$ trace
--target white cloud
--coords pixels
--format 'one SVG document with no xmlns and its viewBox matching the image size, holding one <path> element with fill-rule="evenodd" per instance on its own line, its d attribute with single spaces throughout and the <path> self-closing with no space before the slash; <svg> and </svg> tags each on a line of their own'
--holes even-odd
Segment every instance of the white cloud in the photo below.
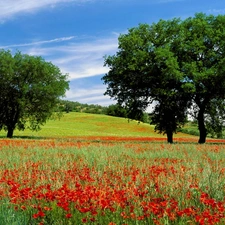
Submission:
<svg viewBox="0 0 225 225">
<path fill-rule="evenodd" d="M 118 45 L 117 40 L 117 38 L 109 38 L 107 39 L 101 39 L 87 43 L 79 43 L 72 46 L 69 46 L 69 49 L 65 50 L 65 59 L 64 57 L 62 62 L 61 60 L 63 59 L 59 59 L 55 61 L 58 66 L 63 69 L 67 68 L 70 75 L 71 79 L 74 79 L 82 77 L 87 77 L 102 74 L 104 74 L 108 72 L 108 68 L 107 67 L 103 67 L 104 61 L 103 56 L 105 55 L 109 55 L 114 54 L 117 50 Z"/>
<path fill-rule="evenodd" d="M 103 66 L 104 62 L 103 55 L 111 55 L 116 53 L 118 46 L 118 33 L 113 33 L 107 37 L 79 36 L 72 35 L 65 37 L 54 37 L 47 40 L 41 39 L 23 43 L 13 43 L 12 45 L 4 46 L 0 46 L 0 49 L 8 49 L 14 52 L 18 50 L 25 54 L 41 56 L 47 61 L 51 61 L 55 65 L 59 67 L 63 73 L 68 73 L 70 81 L 80 78 L 92 77 L 98 75 L 102 75 L 108 72 L 108 68 Z M 66 99 L 83 103 L 105 105 L 113 104 L 109 96 L 103 96 L 106 88 L 100 81 L 97 87 L 95 83 L 88 86 L 84 83 L 77 87 L 79 88 L 73 87 L 66 93 Z M 43 1 L 47 3 L 51 2 L 66 2 L 64 1 Z M 19 4 L 20 3 L 29 1 L 24 1 L 18 0 Z M 4 2 L 0 0 L 0 8 L 3 3 Z M 13 1 L 9 1 L 10 4 Z M 1 19 L 1 12 L 0 17 Z"/>
<path fill-rule="evenodd" d="M 90 77 L 106 74 L 108 72 L 108 68 L 103 66 L 104 62 L 103 55 L 111 55 L 116 53 L 118 45 L 118 35 L 113 34 L 108 37 L 103 38 L 91 37 L 77 37 L 71 36 L 67 37 L 55 38 L 48 40 L 42 40 L 26 43 L 20 43 L 8 46 L 13 53 L 17 49 L 25 54 L 42 56 L 47 61 L 51 61 L 55 65 L 59 67 L 63 73 L 68 73 L 70 81 L 76 84 L 79 77 L 79 85 L 75 85 L 75 87 L 69 87 L 71 88 L 66 94 L 66 99 L 83 103 L 105 105 L 115 104 L 113 102 L 109 96 L 103 96 L 106 88 L 100 80 L 97 84 L 91 83 L 94 79 Z M 81 82 L 82 78 L 86 78 L 87 80 Z M 89 82 L 88 85 L 84 82 Z M 88 80 L 91 78 L 92 81 Z"/>
<path fill-rule="evenodd" d="M 104 74 L 108 72 L 108 68 L 103 66 L 104 62 L 103 55 L 109 55 L 113 54 L 117 51 L 118 43 L 118 37 L 101 38 L 99 39 L 91 37 L 90 39 L 84 40 L 80 40 L 72 37 L 57 38 L 49 41 L 40 41 L 32 43 L 12 45 L 15 49 L 18 45 L 23 52 L 32 55 L 40 55 L 46 59 L 59 67 L 64 73 L 68 73 L 71 79 L 75 79 L 85 77 L 96 76 L 94 75 Z M 68 45 L 63 42 L 63 44 L 59 43 L 61 39 L 61 41 L 69 41 Z M 57 45 L 54 45 L 54 40 L 58 42 Z M 44 46 L 47 42 L 49 45 Z"/>
<path fill-rule="evenodd" d="M 22 53 L 31 55 L 42 56 L 46 61 L 50 61 L 61 69 L 62 72 L 69 74 L 71 80 L 74 79 L 93 76 L 108 73 L 108 68 L 103 66 L 104 62 L 103 55 L 111 55 L 116 53 L 118 45 L 118 37 L 114 34 L 108 38 L 84 37 L 77 37 L 73 36 L 56 38 L 49 40 L 43 40 L 26 43 L 21 43 L 5 46 L 0 46 L 0 49 L 9 49 L 13 52 L 15 50 L 20 50 Z"/>
<path fill-rule="evenodd" d="M 105 88 L 102 84 L 102 86 L 98 85 L 99 86 L 94 86 L 90 88 L 84 88 L 70 89 L 66 94 L 66 99 L 71 101 L 75 101 L 86 104 L 96 104 L 104 106 L 107 106 L 111 104 L 115 104 L 115 102 L 108 96 L 104 96 Z"/>
<path fill-rule="evenodd" d="M 89 2 L 93 0 L 0 0 L 0 21 L 3 21 L 16 15 L 16 14 L 23 13 L 32 13 L 43 8 L 55 7 L 56 5 L 64 3 L 68 3 L 72 2 L 79 3 Z"/>
<path fill-rule="evenodd" d="M 32 46 L 37 45 L 48 44 L 52 43 L 57 42 L 67 41 L 75 38 L 75 36 L 69 36 L 71 37 L 66 37 L 51 39 L 53 40 L 48 40 L 33 42 L 28 43 L 16 44 L 5 46 L 0 46 L 0 48 L 16 48 L 21 47 Z"/>
<path fill-rule="evenodd" d="M 225 12 L 225 8 L 221 9 L 212 9 L 208 11 L 210 14 L 224 14 Z"/>
<path fill-rule="evenodd" d="M 81 69 L 83 68 L 79 68 L 77 67 L 77 72 L 72 72 L 72 70 L 69 74 L 69 78 L 72 79 L 74 79 L 84 77 L 88 77 L 95 76 L 100 74 L 104 74 L 108 72 L 108 69 L 106 68 L 102 68 L 102 67 L 101 63 L 99 63 L 95 65 L 93 65 L 89 63 L 85 64 L 87 65 L 84 64 L 81 66 L 88 67 L 84 70 Z M 76 67 L 74 68 L 75 70 L 76 68 Z M 67 69 L 63 70 L 66 71 L 66 70 Z"/>
<path fill-rule="evenodd" d="M 104 89 L 103 86 L 96 85 L 98 86 L 93 86 L 92 89 L 87 92 L 87 89 L 86 88 L 78 89 L 80 88 L 73 90 L 69 90 L 67 93 L 67 97 L 70 98 L 86 98 L 92 96 L 92 97 L 97 95 L 98 97 L 101 93 L 102 96 L 105 91 L 105 87 Z"/>
</svg>

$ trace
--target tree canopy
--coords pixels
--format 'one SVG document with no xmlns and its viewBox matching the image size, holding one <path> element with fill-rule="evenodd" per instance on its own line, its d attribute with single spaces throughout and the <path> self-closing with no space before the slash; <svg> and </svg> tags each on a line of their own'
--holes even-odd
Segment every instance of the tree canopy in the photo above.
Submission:
<svg viewBox="0 0 225 225">
<path fill-rule="evenodd" d="M 7 130 L 7 137 L 11 138 L 15 129 L 23 130 L 26 128 L 33 130 L 37 130 L 45 123 L 47 119 L 49 119 L 56 108 L 59 98 L 65 95 L 66 90 L 69 88 L 69 83 L 67 79 L 67 74 L 62 74 L 59 68 L 54 65 L 50 62 L 46 62 L 42 57 L 32 56 L 18 52 L 12 55 L 10 51 L 0 50 L 0 87 L 1 91 L 0 98 L 0 129 L 4 129 Z"/>
<path fill-rule="evenodd" d="M 118 40 L 119 42 L 118 51 L 115 55 L 109 56 L 105 56 L 105 66 L 109 66 L 109 71 L 103 78 L 104 83 L 107 84 L 106 94 L 117 100 L 119 104 L 127 106 L 135 112 L 146 109 L 153 101 L 155 105 L 153 112 L 152 122 L 156 125 L 156 130 L 167 134 L 168 142 L 172 142 L 172 136 L 177 130 L 181 126 L 185 123 L 189 109 L 195 110 L 196 117 L 200 133 L 199 143 L 205 143 L 207 133 L 205 117 L 214 117 L 216 112 L 211 109 L 215 106 L 215 101 L 223 100 L 225 96 L 225 78 L 224 73 L 225 69 L 224 65 L 225 59 L 225 16 L 220 15 L 216 16 L 199 13 L 192 17 L 182 20 L 176 18 L 168 21 L 162 20 L 151 25 L 141 23 L 138 27 L 129 29 L 128 33 L 120 35 Z"/>
<path fill-rule="evenodd" d="M 197 117 L 200 134 L 199 143 L 204 143 L 206 139 L 207 131 L 205 124 L 205 116 L 214 116 L 210 113 L 215 106 L 214 102 L 223 100 L 225 97 L 225 78 L 224 74 L 225 70 L 224 64 L 225 60 L 225 16 L 221 15 L 216 16 L 210 15 L 209 16 L 199 13 L 193 18 L 189 18 L 182 22 L 181 37 L 181 43 L 178 49 L 179 55 L 179 59 L 185 78 L 186 83 L 185 85 L 189 87 L 189 92 L 192 97 L 192 99 L 194 106 L 194 110 L 197 111 Z"/>
</svg>

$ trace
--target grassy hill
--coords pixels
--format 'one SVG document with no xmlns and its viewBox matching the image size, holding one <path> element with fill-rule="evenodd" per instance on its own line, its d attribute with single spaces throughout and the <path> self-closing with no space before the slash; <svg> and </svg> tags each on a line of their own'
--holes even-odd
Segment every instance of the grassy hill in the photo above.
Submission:
<svg viewBox="0 0 225 225">
<path fill-rule="evenodd" d="M 136 121 L 128 121 L 128 119 L 115 117 L 99 114 L 80 113 L 76 112 L 71 112 L 69 113 L 65 113 L 60 120 L 50 120 L 43 126 L 41 130 L 37 132 L 33 132 L 29 130 L 21 131 L 15 130 L 14 137 L 29 137 L 33 138 L 46 137 L 63 137 L 86 136 L 102 136 L 137 137 L 166 137 L 154 131 L 154 126 L 147 124 L 143 123 L 139 123 Z M 190 135 L 179 133 L 174 136 L 177 137 L 190 137 Z M 6 131 L 1 131 L 0 134 L 1 138 L 6 136 Z"/>
</svg>

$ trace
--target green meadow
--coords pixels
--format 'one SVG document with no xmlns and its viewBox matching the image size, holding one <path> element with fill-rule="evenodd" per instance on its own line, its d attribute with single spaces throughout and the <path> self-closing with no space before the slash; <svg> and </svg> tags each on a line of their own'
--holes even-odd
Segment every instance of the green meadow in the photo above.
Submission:
<svg viewBox="0 0 225 225">
<path fill-rule="evenodd" d="M 54 119 L 48 120 L 46 124 L 42 126 L 40 131 L 35 132 L 28 129 L 22 131 L 14 130 L 14 137 L 18 137 L 23 138 L 23 137 L 34 138 L 50 138 L 63 137 L 86 136 L 103 136 L 136 137 L 165 137 L 165 135 L 159 134 L 154 131 L 154 126 L 136 121 L 125 118 L 121 118 L 104 115 L 98 114 L 94 114 L 74 112 L 66 113 L 59 119 Z M 179 133 L 173 137 L 190 137 L 190 135 Z M 6 133 L 3 129 L 0 133 L 0 137 L 5 137 Z"/>
</svg>

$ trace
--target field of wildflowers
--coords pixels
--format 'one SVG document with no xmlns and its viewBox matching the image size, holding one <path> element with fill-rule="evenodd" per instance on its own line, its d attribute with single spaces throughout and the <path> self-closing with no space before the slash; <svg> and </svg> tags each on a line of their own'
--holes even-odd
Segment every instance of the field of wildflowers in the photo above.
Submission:
<svg viewBox="0 0 225 225">
<path fill-rule="evenodd" d="M 225 224 L 225 143 L 209 143 L 204 145 L 192 144 L 193 140 L 185 138 L 174 140 L 178 143 L 171 145 L 166 143 L 164 138 L 98 137 L 29 140 L 27 139 L 0 140 L 0 225 L 27 225 L 31 224 L 62 225 L 94 224 L 98 225 L 163 224 Z"/>
</svg>

